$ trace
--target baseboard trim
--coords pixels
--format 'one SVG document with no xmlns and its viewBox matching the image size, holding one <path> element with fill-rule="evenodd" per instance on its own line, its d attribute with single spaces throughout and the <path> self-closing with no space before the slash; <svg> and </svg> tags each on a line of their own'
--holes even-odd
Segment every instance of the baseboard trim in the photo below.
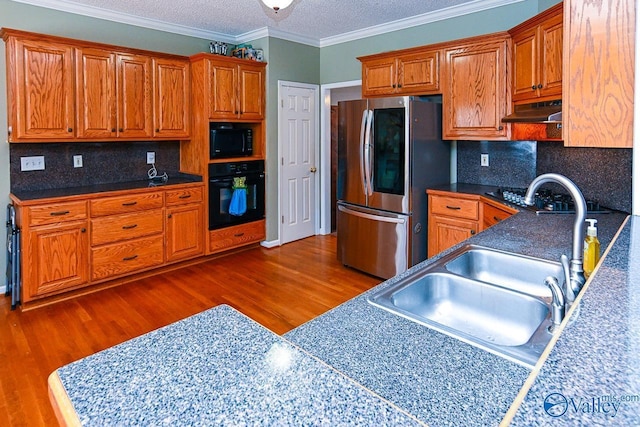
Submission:
<svg viewBox="0 0 640 427">
<path fill-rule="evenodd" d="M 267 241 L 263 241 L 259 244 L 262 244 L 260 245 L 266 248 L 273 248 L 281 245 L 279 239 L 275 239 L 277 240 Z"/>
</svg>

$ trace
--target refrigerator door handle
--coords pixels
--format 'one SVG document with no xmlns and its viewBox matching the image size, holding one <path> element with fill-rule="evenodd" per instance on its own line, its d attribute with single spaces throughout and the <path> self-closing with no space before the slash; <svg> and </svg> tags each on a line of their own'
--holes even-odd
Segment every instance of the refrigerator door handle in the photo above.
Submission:
<svg viewBox="0 0 640 427">
<path fill-rule="evenodd" d="M 342 205 L 338 205 L 338 210 L 345 213 L 355 216 L 367 219 L 383 222 L 399 224 L 403 224 L 407 221 L 405 218 L 391 217 L 375 215 L 350 209 Z"/>
<path fill-rule="evenodd" d="M 364 158 L 365 166 L 366 186 L 365 193 L 369 196 L 373 195 L 372 182 L 372 157 L 371 132 L 373 124 L 373 110 L 367 110 L 368 116 L 366 132 L 365 133 L 365 153 Z"/>
<path fill-rule="evenodd" d="M 363 112 L 362 117 L 360 137 L 360 145 L 359 149 L 360 159 L 360 172 L 361 182 L 363 189 L 363 194 L 367 194 L 367 188 L 364 162 L 365 164 L 365 133 L 367 128 L 368 118 L 368 110 L 365 109 Z"/>
</svg>

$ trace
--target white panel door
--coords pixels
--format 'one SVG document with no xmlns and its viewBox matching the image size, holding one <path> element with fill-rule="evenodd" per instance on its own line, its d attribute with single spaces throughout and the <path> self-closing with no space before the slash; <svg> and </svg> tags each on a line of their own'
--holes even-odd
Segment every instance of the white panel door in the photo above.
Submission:
<svg viewBox="0 0 640 427">
<path fill-rule="evenodd" d="M 316 90 L 308 88 L 291 86 L 283 86 L 281 92 L 281 117 L 279 121 L 280 125 L 281 145 L 281 244 L 315 235 L 316 215 L 316 167 L 315 156 L 317 132 L 316 103 Z"/>
</svg>

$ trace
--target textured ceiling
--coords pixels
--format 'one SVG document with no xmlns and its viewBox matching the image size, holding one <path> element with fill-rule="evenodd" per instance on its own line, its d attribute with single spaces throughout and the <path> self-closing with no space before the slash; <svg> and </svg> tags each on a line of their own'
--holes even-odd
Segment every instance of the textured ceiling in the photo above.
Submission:
<svg viewBox="0 0 640 427">
<path fill-rule="evenodd" d="M 323 40 L 339 37 L 358 38 L 358 33 L 383 32 L 391 30 L 525 0 L 294 0 L 291 6 L 277 13 L 267 7 L 259 0 L 40 0 L 13 0 L 55 9 L 170 31 L 183 34 L 198 35 L 225 41 L 236 41 L 253 33 L 266 30 L 276 34 L 290 35 L 292 39 L 298 38 L 304 41 L 321 45 Z"/>
</svg>

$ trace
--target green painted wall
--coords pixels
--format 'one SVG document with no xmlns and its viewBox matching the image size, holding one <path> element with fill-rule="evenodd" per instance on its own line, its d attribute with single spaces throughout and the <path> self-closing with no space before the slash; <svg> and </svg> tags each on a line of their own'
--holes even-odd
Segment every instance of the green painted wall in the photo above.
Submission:
<svg viewBox="0 0 640 427">
<path fill-rule="evenodd" d="M 560 3 L 560 1 L 556 0 L 539 0 L 539 9 L 538 7 L 539 12 L 541 12 L 553 6 L 558 3 Z"/>
</svg>

